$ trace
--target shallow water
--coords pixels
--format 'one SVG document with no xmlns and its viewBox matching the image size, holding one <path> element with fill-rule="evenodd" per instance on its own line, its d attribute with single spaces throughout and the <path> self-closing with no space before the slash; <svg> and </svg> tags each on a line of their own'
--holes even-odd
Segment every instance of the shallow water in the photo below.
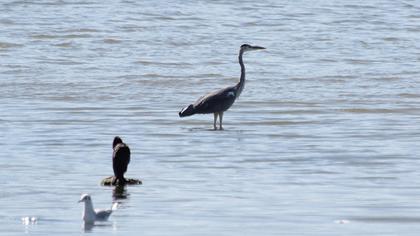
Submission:
<svg viewBox="0 0 420 236">
<path fill-rule="evenodd" d="M 8 235 L 20 235 L 24 232 L 39 235 L 73 235 L 82 232 L 134 235 L 345 235 L 415 235 L 420 229 L 420 174 L 418 170 L 420 147 L 420 70 L 418 63 L 420 56 L 420 5 L 415 1 L 292 1 L 281 3 L 277 1 L 156 1 L 152 3 L 137 1 L 49 1 L 9 1 L 0 3 L 0 145 L 1 187 L 0 198 L 0 229 Z M 180 109 L 206 93 L 238 82 L 240 72 L 237 57 L 239 46 L 244 43 L 265 46 L 267 50 L 246 53 L 244 57 L 247 70 L 247 84 L 240 98 L 224 116 L 224 131 L 211 131 L 213 115 L 201 115 L 180 119 L 177 114 Z M 127 188 L 123 198 L 117 198 L 112 188 L 99 186 L 101 179 L 112 174 L 111 145 L 114 135 L 120 135 L 132 149 L 132 157 L 127 176 L 141 178 L 145 184 Z M 81 216 L 82 206 L 76 202 L 84 191 L 90 193 L 96 207 L 110 207 L 115 200 L 122 204 L 109 221 L 89 229 L 82 227 Z M 22 222 L 21 217 L 36 217 L 36 222 Z"/>
</svg>

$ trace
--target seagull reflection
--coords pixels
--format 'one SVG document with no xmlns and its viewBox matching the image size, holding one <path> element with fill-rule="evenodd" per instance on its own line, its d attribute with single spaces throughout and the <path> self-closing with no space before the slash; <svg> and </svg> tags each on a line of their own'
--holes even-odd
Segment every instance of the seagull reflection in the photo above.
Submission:
<svg viewBox="0 0 420 236">
<path fill-rule="evenodd" d="M 102 224 L 94 223 L 95 224 L 87 223 L 82 223 L 82 229 L 85 233 L 89 233 L 92 232 L 94 227 L 112 227 L 114 231 L 115 229 L 116 231 L 116 226 L 115 222 L 112 222 L 112 224 L 108 223 L 100 223 Z"/>
<path fill-rule="evenodd" d="M 84 232 L 91 232 L 94 226 L 95 226 L 94 224 L 86 223 L 84 222 L 82 225 L 82 230 L 83 228 Z"/>
</svg>

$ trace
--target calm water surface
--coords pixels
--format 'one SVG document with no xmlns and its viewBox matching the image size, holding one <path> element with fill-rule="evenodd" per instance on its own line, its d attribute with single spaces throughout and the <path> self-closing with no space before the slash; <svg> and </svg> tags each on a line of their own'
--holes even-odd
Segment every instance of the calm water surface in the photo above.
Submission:
<svg viewBox="0 0 420 236">
<path fill-rule="evenodd" d="M 24 1 L 1 1 L 0 6 L 0 166 L 0 229 L 3 234 L 76 235 L 81 233 L 135 235 L 417 235 L 420 228 L 420 93 L 420 5 L 418 1 L 269 1 L 122 1 L 30 0 Z M 242 96 L 224 116 L 225 131 L 211 131 L 213 115 L 202 115 L 180 119 L 177 114 L 180 109 L 206 93 L 238 82 L 240 70 L 236 60 L 239 46 L 244 43 L 264 46 L 268 50 L 246 53 L 244 58 L 247 69 L 247 84 Z M 111 159 L 111 143 L 115 135 L 121 135 L 132 149 L 132 159 L 127 176 L 141 178 L 145 184 L 127 188 L 123 198 L 116 198 L 113 188 L 99 186 L 100 179 L 112 174 Z M 116 200 L 122 204 L 108 222 L 89 229 L 82 228 L 81 216 L 82 206 L 76 202 L 84 191 L 92 194 L 95 207 L 108 207 Z M 37 217 L 37 223 L 25 225 L 21 223 L 21 217 Z"/>
</svg>

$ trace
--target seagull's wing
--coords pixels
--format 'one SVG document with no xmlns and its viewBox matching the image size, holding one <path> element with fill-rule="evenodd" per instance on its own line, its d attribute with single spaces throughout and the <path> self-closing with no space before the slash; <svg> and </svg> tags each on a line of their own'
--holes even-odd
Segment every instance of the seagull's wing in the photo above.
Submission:
<svg viewBox="0 0 420 236">
<path fill-rule="evenodd" d="M 99 221 L 106 221 L 108 219 L 112 212 L 112 210 L 110 209 L 107 210 L 95 209 L 96 216 L 96 220 Z"/>
</svg>

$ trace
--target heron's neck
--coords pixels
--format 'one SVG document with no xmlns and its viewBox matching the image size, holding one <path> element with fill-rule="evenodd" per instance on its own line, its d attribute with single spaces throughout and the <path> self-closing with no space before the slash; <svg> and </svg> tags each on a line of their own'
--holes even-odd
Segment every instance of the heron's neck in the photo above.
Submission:
<svg viewBox="0 0 420 236">
<path fill-rule="evenodd" d="M 244 51 L 240 50 L 238 60 L 239 58 L 239 63 L 241 67 L 241 74 L 239 83 L 237 85 L 237 96 L 235 97 L 239 97 L 245 85 L 245 67 L 243 61 L 243 52 Z"/>
</svg>

